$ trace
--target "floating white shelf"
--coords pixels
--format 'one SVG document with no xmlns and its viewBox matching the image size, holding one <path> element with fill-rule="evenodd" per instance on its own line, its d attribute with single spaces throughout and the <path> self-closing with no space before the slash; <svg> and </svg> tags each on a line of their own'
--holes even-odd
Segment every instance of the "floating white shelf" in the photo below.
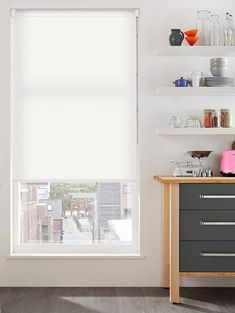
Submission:
<svg viewBox="0 0 235 313">
<path fill-rule="evenodd" d="M 172 128 L 168 127 L 170 128 L 157 128 L 154 132 L 158 135 L 171 135 L 169 136 L 176 135 L 235 135 L 235 128 Z"/>
<path fill-rule="evenodd" d="M 174 56 L 179 57 L 191 57 L 195 56 L 200 57 L 235 57 L 235 46 L 167 46 L 163 47 L 159 47 L 156 52 L 157 56 L 168 57 Z"/>
<path fill-rule="evenodd" d="M 199 88 L 193 87 L 159 87 L 158 89 L 157 87 L 156 95 L 159 96 L 235 96 L 235 87 L 197 87 Z"/>
</svg>

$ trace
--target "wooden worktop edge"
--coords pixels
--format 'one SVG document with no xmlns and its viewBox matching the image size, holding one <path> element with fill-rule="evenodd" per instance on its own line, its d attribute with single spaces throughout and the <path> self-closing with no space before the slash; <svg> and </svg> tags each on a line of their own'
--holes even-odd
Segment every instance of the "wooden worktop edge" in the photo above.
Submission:
<svg viewBox="0 0 235 313">
<path fill-rule="evenodd" d="M 182 177 L 164 176 L 154 176 L 154 179 L 161 183 L 168 184 L 189 183 L 235 183 L 235 177 Z"/>
</svg>

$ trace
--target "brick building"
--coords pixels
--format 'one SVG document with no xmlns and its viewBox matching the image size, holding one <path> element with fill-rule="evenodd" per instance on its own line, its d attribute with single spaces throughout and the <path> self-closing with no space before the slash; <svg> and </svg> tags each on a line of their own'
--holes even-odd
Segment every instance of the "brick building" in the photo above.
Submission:
<svg viewBox="0 0 235 313">
<path fill-rule="evenodd" d="M 71 215 L 79 216 L 80 213 L 85 211 L 86 213 L 89 211 L 93 211 L 94 207 L 94 203 L 96 198 L 96 193 L 90 193 L 74 192 L 76 193 L 71 193 L 69 194 L 73 197 L 72 198 Z"/>
<path fill-rule="evenodd" d="M 47 188 L 48 184 L 22 184 L 21 193 L 21 239 L 22 243 L 47 242 L 60 242 L 62 238 L 63 225 L 62 212 L 62 204 L 59 206 L 58 201 L 49 205 L 46 200 L 48 200 L 49 193 Z M 53 208 L 57 208 L 53 211 Z"/>
</svg>

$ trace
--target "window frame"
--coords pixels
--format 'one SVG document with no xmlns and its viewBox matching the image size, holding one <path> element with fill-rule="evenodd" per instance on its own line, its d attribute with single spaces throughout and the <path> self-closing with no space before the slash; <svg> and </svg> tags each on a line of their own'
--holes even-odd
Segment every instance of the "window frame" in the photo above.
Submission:
<svg viewBox="0 0 235 313">
<path fill-rule="evenodd" d="M 19 244 L 20 234 L 20 192 L 19 183 L 27 183 L 27 181 L 20 181 L 22 182 L 13 181 L 11 174 L 10 179 L 10 257 L 18 256 L 22 255 L 27 257 L 52 256 L 56 256 L 61 255 L 65 257 L 78 256 L 87 256 L 92 257 L 103 256 L 107 257 L 136 256 L 140 256 L 140 177 L 140 164 L 139 141 L 138 91 L 138 66 L 139 62 L 138 53 L 138 35 L 139 13 L 139 9 L 135 8 L 123 8 L 123 10 L 134 10 L 136 13 L 136 71 L 135 69 L 136 77 L 136 114 L 137 124 L 136 135 L 137 139 L 136 146 L 137 178 L 134 184 L 132 191 L 135 194 L 132 217 L 132 243 L 128 244 L 113 243 L 111 244 L 57 244 L 53 243 L 49 244 L 42 243 L 34 244 Z M 10 48 L 10 52 L 12 55 L 13 41 L 12 31 L 11 30 Z M 10 15 L 14 14 L 15 7 L 10 10 Z M 11 152 L 10 162 L 11 169 L 12 167 L 12 154 Z M 106 8 L 112 10 L 119 10 L 121 9 Z M 70 181 L 61 180 L 61 182 L 72 182 Z M 12 128 L 12 120 L 10 117 L 10 123 Z M 11 150 L 12 152 L 12 137 L 11 139 Z M 44 181 L 37 181 L 40 182 L 49 181 L 45 179 Z M 69 8 L 64 8 L 63 10 L 71 9 Z M 12 69 L 10 74 L 12 78 Z M 114 181 L 118 183 L 122 181 Z M 40 8 L 41 11 L 44 8 Z"/>
<path fill-rule="evenodd" d="M 120 255 L 139 254 L 139 213 L 138 184 L 134 182 L 133 186 L 135 186 L 133 192 L 136 196 L 134 200 L 132 219 L 132 225 L 136 225 L 132 229 L 132 243 L 126 243 L 94 244 L 68 244 L 46 243 L 28 244 L 24 244 L 20 243 L 20 229 L 21 199 L 20 186 L 21 182 L 13 182 L 12 185 L 13 194 L 12 209 L 12 244 L 11 255 L 19 254 L 36 255 L 53 255 L 60 254 L 67 255 L 71 254 L 80 255 L 91 255 L 95 254 L 102 255 Z"/>
</svg>

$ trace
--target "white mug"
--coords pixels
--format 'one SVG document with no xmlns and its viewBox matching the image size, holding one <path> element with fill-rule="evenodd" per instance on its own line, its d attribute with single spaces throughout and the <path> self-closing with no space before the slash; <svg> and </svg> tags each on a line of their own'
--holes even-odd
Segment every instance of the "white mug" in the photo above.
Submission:
<svg viewBox="0 0 235 313">
<path fill-rule="evenodd" d="M 200 87 L 202 80 L 203 76 L 202 72 L 193 72 L 192 75 L 192 87 Z"/>
</svg>

